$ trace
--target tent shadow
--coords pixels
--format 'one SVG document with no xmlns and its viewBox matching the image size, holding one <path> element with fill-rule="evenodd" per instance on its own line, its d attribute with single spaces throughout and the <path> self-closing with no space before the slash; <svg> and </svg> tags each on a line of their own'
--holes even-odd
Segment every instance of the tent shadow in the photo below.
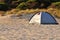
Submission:
<svg viewBox="0 0 60 40">
<path fill-rule="evenodd" d="M 59 23 L 54 23 L 56 24 L 52 23 L 42 23 L 40 24 L 47 25 L 59 25 Z"/>
</svg>

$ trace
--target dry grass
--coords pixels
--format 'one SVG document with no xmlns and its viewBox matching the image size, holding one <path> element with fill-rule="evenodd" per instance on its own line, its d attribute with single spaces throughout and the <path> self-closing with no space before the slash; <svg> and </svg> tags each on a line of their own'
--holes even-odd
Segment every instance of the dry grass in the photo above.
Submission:
<svg viewBox="0 0 60 40">
<path fill-rule="evenodd" d="M 26 13 L 24 14 L 31 13 L 36 13 L 41 11 L 48 12 L 54 15 L 59 18 L 60 18 L 60 10 L 58 9 L 53 8 L 49 8 L 47 9 L 27 9 L 25 10 L 13 9 L 11 11 L 7 11 L 6 13 L 7 15 L 10 14 L 18 14 L 18 15 L 22 14 Z"/>
</svg>

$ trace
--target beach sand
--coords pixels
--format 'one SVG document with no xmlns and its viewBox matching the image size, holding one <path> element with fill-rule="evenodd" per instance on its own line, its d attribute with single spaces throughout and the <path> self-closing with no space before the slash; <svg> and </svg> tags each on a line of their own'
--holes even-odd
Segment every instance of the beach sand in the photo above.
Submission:
<svg viewBox="0 0 60 40">
<path fill-rule="evenodd" d="M 4 16 L 6 17 L 0 17 L 0 40 L 60 40 L 60 19 L 57 19 L 56 17 L 56 19 L 59 24 L 57 25 L 52 25 L 54 24 L 50 25 L 45 24 L 47 25 L 39 24 L 29 24 L 29 20 L 25 19 L 14 18 L 14 19 L 8 16 Z"/>
</svg>

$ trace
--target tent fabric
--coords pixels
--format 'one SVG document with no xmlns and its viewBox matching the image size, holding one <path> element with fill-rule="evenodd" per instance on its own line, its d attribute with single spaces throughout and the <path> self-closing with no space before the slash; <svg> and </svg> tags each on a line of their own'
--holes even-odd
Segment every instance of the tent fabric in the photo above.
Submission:
<svg viewBox="0 0 60 40">
<path fill-rule="evenodd" d="M 46 12 L 40 12 L 38 15 L 38 13 L 34 15 L 31 19 L 29 23 L 35 23 L 46 24 L 57 24 L 57 22 L 53 16 Z"/>
<path fill-rule="evenodd" d="M 57 23 L 54 17 L 48 13 L 44 12 L 42 12 L 41 19 L 41 24 L 53 24 Z"/>
<path fill-rule="evenodd" d="M 41 16 L 37 14 L 31 19 L 30 23 L 41 23 L 40 20 Z"/>
</svg>

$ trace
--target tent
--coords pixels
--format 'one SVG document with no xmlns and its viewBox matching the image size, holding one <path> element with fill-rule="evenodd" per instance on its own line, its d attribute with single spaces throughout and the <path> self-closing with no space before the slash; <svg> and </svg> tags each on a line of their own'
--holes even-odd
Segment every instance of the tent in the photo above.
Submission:
<svg viewBox="0 0 60 40">
<path fill-rule="evenodd" d="M 40 12 L 32 16 L 29 23 L 34 23 L 45 24 L 58 24 L 54 17 L 49 13 L 47 12 Z"/>
</svg>

